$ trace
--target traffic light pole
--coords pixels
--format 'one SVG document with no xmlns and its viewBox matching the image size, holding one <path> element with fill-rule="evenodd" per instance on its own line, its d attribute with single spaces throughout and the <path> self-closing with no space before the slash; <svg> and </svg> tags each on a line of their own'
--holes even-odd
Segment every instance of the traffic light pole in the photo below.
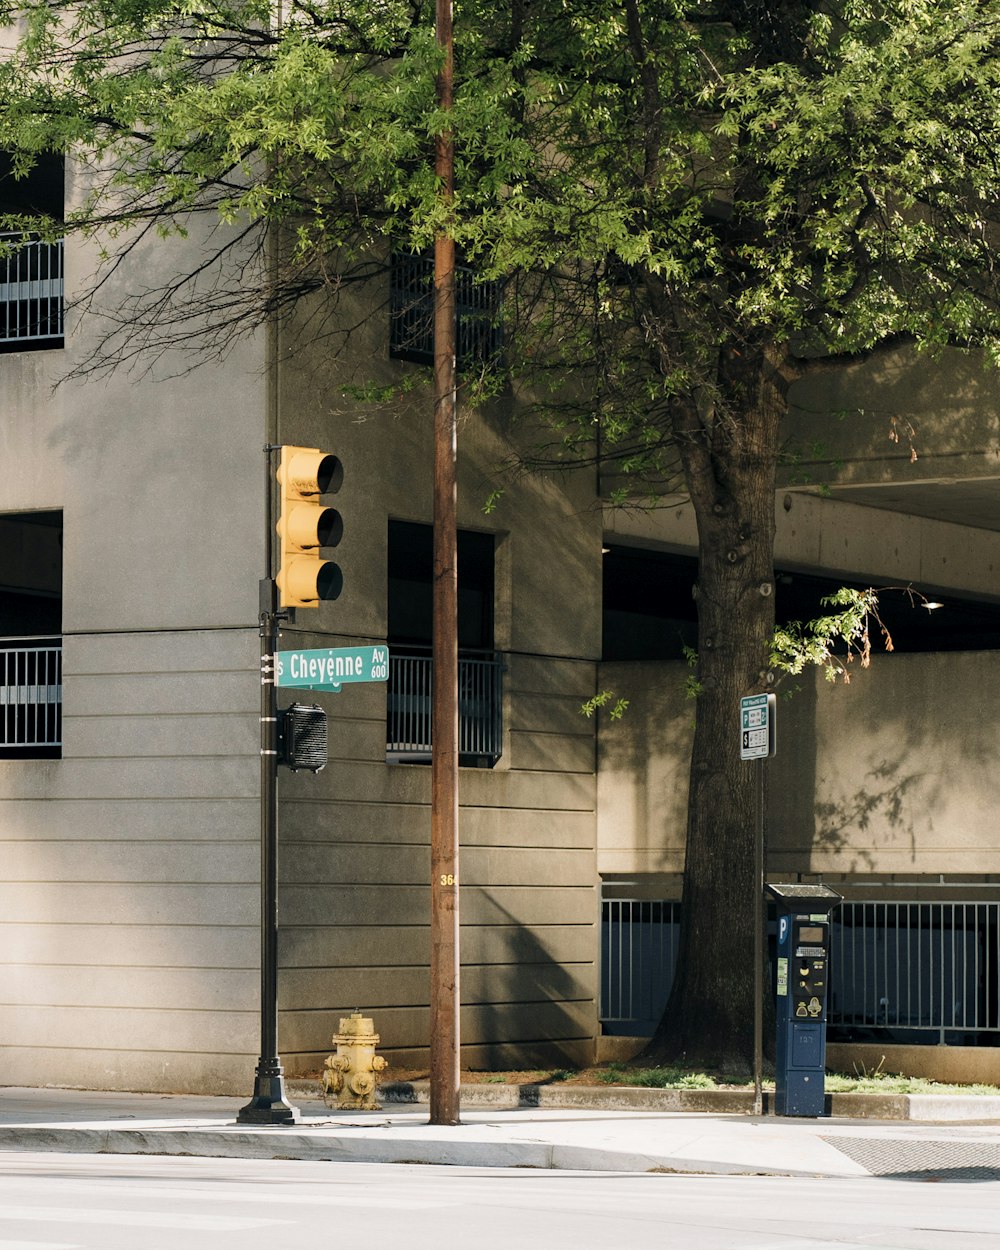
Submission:
<svg viewBox="0 0 1000 1250">
<path fill-rule="evenodd" d="M 276 1125 L 297 1123 L 300 1114 L 286 1096 L 283 1070 L 277 1050 L 277 950 L 278 928 L 277 877 L 277 795 L 278 717 L 275 678 L 275 655 L 279 617 L 275 583 L 271 576 L 272 547 L 271 452 L 276 449 L 269 445 L 265 448 L 267 471 L 267 525 L 266 558 L 268 576 L 260 582 L 259 630 L 260 634 L 260 773 L 261 845 L 260 954 L 261 976 L 260 999 L 260 1052 L 252 1100 L 238 1112 L 237 1123 Z"/>
</svg>

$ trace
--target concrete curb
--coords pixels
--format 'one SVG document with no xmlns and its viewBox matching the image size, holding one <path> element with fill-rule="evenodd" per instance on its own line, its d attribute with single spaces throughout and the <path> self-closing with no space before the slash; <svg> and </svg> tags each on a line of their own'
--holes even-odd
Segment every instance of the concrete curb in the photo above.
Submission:
<svg viewBox="0 0 1000 1250">
<path fill-rule="evenodd" d="M 510 1109 L 529 1107 L 606 1111 L 628 1110 L 690 1113 L 753 1114 L 753 1091 L 663 1089 L 621 1086 L 523 1085 L 475 1084 L 463 1084 L 459 1092 L 463 1107 Z M 869 1120 L 928 1122 L 981 1121 L 1000 1120 L 1000 1098 L 985 1096 L 836 1093 L 826 1095 L 827 1114 L 833 1117 Z M 387 1104 L 424 1104 L 430 1101 L 428 1081 L 390 1083 L 379 1088 L 379 1098 Z M 773 1096 L 764 1092 L 764 1114 L 773 1114 Z"/>
<path fill-rule="evenodd" d="M 521 1143 L 400 1139 L 380 1141 L 351 1135 L 349 1130 L 310 1133 L 282 1127 L 257 1128 L 252 1131 L 202 1128 L 148 1130 L 38 1126 L 22 1126 L 0 1130 L 0 1150 L 152 1155 L 384 1163 L 435 1163 L 472 1166 L 549 1168 L 555 1166 L 550 1160 L 554 1148 L 544 1143 Z"/>
<path fill-rule="evenodd" d="M 672 1155 L 615 1150 L 546 1141 L 479 1141 L 455 1129 L 447 1140 L 433 1135 L 385 1140 L 351 1135 L 349 1130 L 302 1133 L 289 1129 L 258 1129 L 252 1132 L 203 1129 L 173 1130 L 57 1128 L 26 1126 L 0 1130 L 0 1151 L 57 1151 L 64 1154 L 85 1154 L 191 1156 L 208 1159 L 295 1159 L 318 1163 L 431 1164 L 470 1168 L 517 1168 L 614 1173 L 670 1173 L 690 1175 L 761 1176 L 816 1175 L 816 1168 L 797 1169 L 706 1159 L 685 1159 Z"/>
<path fill-rule="evenodd" d="M 352 1134 L 347 1127 L 337 1136 L 329 1129 L 304 1133 L 290 1128 L 268 1128 L 245 1131 L 191 1127 L 179 1130 L 34 1126 L 0 1127 L 0 1151 L 173 1156 L 399 1164 L 429 1164 L 468 1167 L 619 1172 L 783 1176 L 800 1174 L 792 1169 L 653 1154 L 539 1141 L 487 1141 L 471 1138 L 461 1129 L 449 1130 L 450 1136 L 386 1139 Z M 814 1175 L 812 1167 L 800 1173 Z"/>
<path fill-rule="evenodd" d="M 240 1100 L 142 1094 L 126 1095 L 10 1088 L 0 1100 L 0 1151 L 77 1153 L 449 1165 L 462 1167 L 564 1169 L 586 1172 L 660 1172 L 711 1175 L 869 1176 L 866 1163 L 840 1145 L 861 1137 L 876 1153 L 900 1149 L 894 1142 L 935 1141 L 944 1152 L 961 1142 L 966 1151 L 996 1137 L 1000 1100 L 970 1097 L 835 1095 L 831 1101 L 832 1119 L 796 1120 L 751 1115 L 751 1090 L 661 1090 L 631 1087 L 465 1085 L 462 1090 L 463 1114 L 460 1125 L 429 1125 L 426 1114 L 428 1082 L 388 1085 L 383 1091 L 384 1113 L 342 1113 L 323 1107 L 315 1082 L 289 1082 L 289 1092 L 303 1114 L 300 1123 L 284 1126 L 237 1124 Z M 938 1129 L 891 1128 L 891 1122 L 917 1119 L 949 1126 Z"/>
</svg>

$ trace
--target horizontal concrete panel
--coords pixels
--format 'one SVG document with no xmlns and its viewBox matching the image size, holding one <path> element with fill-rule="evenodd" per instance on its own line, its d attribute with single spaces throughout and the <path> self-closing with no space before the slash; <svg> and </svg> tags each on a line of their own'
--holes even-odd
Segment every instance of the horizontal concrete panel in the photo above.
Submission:
<svg viewBox="0 0 1000 1250">
<path fill-rule="evenodd" d="M 280 936 L 281 965 L 283 969 L 309 969 L 398 966 L 428 967 L 430 952 L 429 914 L 423 925 L 403 926 L 390 924 L 365 930 L 360 940 L 356 929 L 346 926 L 284 927 Z M 590 923 L 527 927 L 519 925 L 481 926 L 463 924 L 460 929 L 460 955 L 463 965 L 498 963 L 518 963 L 545 960 L 570 963 L 592 961 L 597 958 L 599 935 L 592 918 Z"/>
<path fill-rule="evenodd" d="M 348 768 L 329 767 L 318 774 L 281 770 L 280 800 L 283 805 L 302 800 L 311 803 L 344 803 L 371 804 L 377 806 L 400 804 L 424 805 L 430 803 L 430 768 L 423 767 L 389 766 L 384 762 L 384 753 L 378 760 L 357 763 Z"/>
<path fill-rule="evenodd" d="M 279 706 L 285 707 L 294 702 L 320 705 L 326 712 L 330 725 L 342 724 L 348 727 L 355 724 L 373 727 L 383 734 L 383 755 L 386 718 L 386 688 L 383 682 L 371 683 L 344 683 L 340 692 L 314 690 L 303 687 L 279 687 L 278 692 Z"/>
<path fill-rule="evenodd" d="M 545 694 L 512 694 L 510 700 L 510 716 L 509 727 L 512 732 L 538 732 L 563 734 L 571 737 L 594 729 L 594 722 L 587 719 L 582 712 L 582 705 L 593 693 L 592 687 L 590 693 L 581 697 L 561 693 Z"/>
<path fill-rule="evenodd" d="M 296 1011 L 322 1011 L 326 1013 L 344 1003 L 353 1003 L 353 1007 L 344 1011 L 346 1017 L 356 1008 L 366 1015 L 383 1007 L 408 1007 L 415 1004 L 427 1006 L 429 999 L 429 976 L 427 967 L 380 967 L 376 968 L 342 968 L 323 970 L 283 969 L 279 977 L 279 1009 L 284 1013 Z"/>
<path fill-rule="evenodd" d="M 357 845 L 343 846 L 313 843 L 291 843 L 285 839 L 281 856 L 281 879 L 284 886 L 319 884 L 406 885 L 424 885 L 430 880 L 430 852 L 428 847 L 394 846 L 385 847 Z"/>
<path fill-rule="evenodd" d="M 342 1002 L 360 1004 L 364 1014 L 400 1007 L 428 1007 L 430 991 L 428 968 L 383 968 L 337 969 L 323 974 L 312 970 L 284 970 L 279 979 L 279 1005 L 282 1011 L 328 1011 Z M 560 965 L 544 962 L 501 965 L 487 968 L 463 965 L 461 972 L 461 998 L 464 1005 L 473 1006 L 516 1003 L 541 999 L 592 999 L 596 992 L 595 972 L 593 963 Z"/>
<path fill-rule="evenodd" d="M 339 884 L 360 883 L 424 885 L 430 878 L 430 848 L 400 846 L 378 847 L 307 844 L 285 842 L 281 862 L 281 880 L 287 885 L 331 882 Z M 590 850 L 567 850 L 465 847 L 461 856 L 462 884 L 592 886 L 597 882 L 593 854 Z"/>
<path fill-rule="evenodd" d="M 685 860 L 685 847 L 665 848 L 652 851 L 638 850 L 599 850 L 597 857 L 597 866 L 600 874 L 675 873 L 683 872 Z"/>
<path fill-rule="evenodd" d="M 462 1045 L 499 1044 L 518 1041 L 533 1042 L 593 1036 L 596 1030 L 596 1003 L 589 999 L 577 1002 L 528 1001 L 516 1003 L 463 1006 L 459 1017 Z M 340 1018 L 349 1015 L 356 1003 L 328 1011 L 282 1013 L 278 1024 L 282 1055 L 322 1050 L 339 1026 Z M 376 1021 L 382 1049 L 426 1046 L 428 1042 L 429 1010 L 423 1007 L 382 1009 Z"/>
<path fill-rule="evenodd" d="M 68 716 L 63 719 L 64 755 L 68 757 L 129 758 L 140 756 L 167 757 L 230 756 L 259 758 L 260 740 L 259 714 L 206 712 L 199 714 L 103 716 Z"/>
<path fill-rule="evenodd" d="M 367 843 L 389 846 L 397 844 L 428 845 L 430 837 L 430 805 L 412 804 L 321 803 L 304 799 L 284 800 L 281 805 L 281 834 L 283 842 L 318 840 L 335 840 L 344 844 Z M 591 812 L 512 810 L 461 804 L 459 816 L 459 833 L 462 846 L 475 845 L 590 849 L 594 842 L 594 818 Z"/>
<path fill-rule="evenodd" d="M 28 799 L 48 794 L 57 799 L 80 799 L 84 800 L 137 798 L 146 800 L 187 798 L 232 799 L 250 798 L 259 795 L 259 754 L 254 758 L 235 759 L 223 757 L 175 759 L 140 759 L 39 761 L 51 766 L 39 771 L 22 765 L 4 771 L 0 783 L 0 798 Z"/>
<path fill-rule="evenodd" d="M 64 670 L 63 691 L 64 710 L 67 717 L 97 715 L 161 714 L 219 712 L 250 714 L 260 709 L 259 660 L 254 671 L 190 673 L 186 672 L 80 675 Z"/>
<path fill-rule="evenodd" d="M 63 641 L 66 669 L 76 677 L 81 675 L 191 673 L 252 670 L 255 674 L 259 668 L 259 633 L 256 626 L 250 628 L 84 635 L 67 635 Z"/>
<path fill-rule="evenodd" d="M 520 654 L 508 654 L 503 657 L 507 670 L 504 681 L 506 689 L 518 697 L 533 694 L 576 698 L 582 703 L 593 696 L 595 685 L 595 665 L 593 661 Z"/>
<path fill-rule="evenodd" d="M 329 768 L 317 774 L 282 774 L 282 796 L 285 801 L 297 798 L 323 801 L 420 804 L 430 802 L 430 770 L 427 766 L 371 764 L 360 763 L 349 769 Z M 499 768 L 494 770 L 466 768 L 460 770 L 459 785 L 460 802 L 472 806 L 576 811 L 593 809 L 596 798 L 593 777 L 558 773 L 537 774 L 516 772 Z"/>
<path fill-rule="evenodd" d="M 593 812 L 595 805 L 596 786 L 593 777 L 588 775 L 549 773 L 532 773 L 498 770 L 493 771 L 470 769 L 463 772 L 460 779 L 460 793 L 464 802 L 476 806 L 493 806 L 511 809 L 530 809 Z"/>
<path fill-rule="evenodd" d="M 527 733 L 512 731 L 509 738 L 510 750 L 510 765 L 511 769 L 592 774 L 596 771 L 595 742 L 592 734 L 584 734 L 577 736 L 543 733 Z"/>
<path fill-rule="evenodd" d="M 259 1011 L 181 1010 L 141 1010 L 119 1007 L 39 1007 L 0 1012 L 0 1044 L 5 1047 L 36 1046 L 69 1050 L 114 1050 L 236 1052 L 251 1050 L 259 1033 Z"/>
<path fill-rule="evenodd" d="M 469 847 L 464 850 L 461 859 L 462 880 L 465 885 L 502 886 L 521 886 L 594 887 L 597 882 L 595 858 L 591 850 L 570 850 Z"/>
<path fill-rule="evenodd" d="M 363 719 L 359 717 L 336 717 L 328 714 L 327 726 L 330 767 L 334 767 L 337 763 L 361 761 L 384 764 L 386 733 L 384 716 L 376 720 Z M 309 696 L 300 701 L 313 702 Z"/>
<path fill-rule="evenodd" d="M 182 849 L 172 843 L 136 842 L 123 839 L 105 842 L 7 842 L 4 846 L 3 875 L 7 882 L 188 883 L 218 883 L 253 884 L 259 881 L 260 867 L 259 842 L 185 842 Z"/>
<path fill-rule="evenodd" d="M 281 920 L 286 925 L 325 925 L 333 923 L 362 926 L 389 924 L 400 925 L 419 925 L 427 922 L 430 904 L 430 887 L 390 886 L 299 885 L 283 887 L 280 892 Z M 460 907 L 463 924 L 520 924 L 524 926 L 593 923 L 597 916 L 597 893 L 594 887 L 560 888 L 490 887 L 466 886 L 461 889 Z"/>
<path fill-rule="evenodd" d="M 589 1066 L 595 1062 L 596 1049 L 594 1031 L 584 1036 L 528 1043 L 524 1042 L 478 1045 L 462 1045 L 460 1061 L 463 1069 L 491 1072 Z M 329 1048 L 289 1055 L 286 1051 L 282 1056 L 286 1074 L 289 1078 L 309 1078 L 315 1080 L 329 1052 Z M 408 1071 L 422 1071 L 429 1076 L 430 1056 L 426 1043 L 422 1046 L 388 1049 L 380 1046 L 380 1052 L 394 1067 Z"/>
<path fill-rule="evenodd" d="M 216 1053 L 197 1052 L 188 1054 L 161 1050 L 87 1049 L 71 1046 L 61 1049 L 42 1045 L 30 1048 L 9 1046 L 4 1049 L 4 1079 L 9 1085 L 26 1087 L 52 1085 L 71 1076 L 73 1084 L 83 1089 L 161 1093 L 192 1093 L 206 1095 L 249 1097 L 253 1093 L 259 1041 L 246 1035 L 243 1039 L 244 1051 L 237 1051 L 231 1043 Z M 106 1109 L 100 1108 L 93 1113 L 96 1119 L 105 1119 Z"/>
<path fill-rule="evenodd" d="M 955 878 L 973 878 L 995 872 L 998 861 L 998 850 L 997 846 L 972 849 L 956 849 L 952 847 L 922 848 L 917 852 L 904 848 L 890 848 L 880 847 L 868 852 L 863 846 L 846 846 L 839 851 L 826 852 L 813 850 L 806 872 L 845 873 L 914 874 L 927 874 L 935 877 L 941 874 L 948 874 Z M 785 860 L 793 859 L 801 863 L 801 857 L 785 856 Z"/>
<path fill-rule="evenodd" d="M 226 841 L 259 836 L 260 818 L 259 798 L 255 795 L 242 799 L 161 799 L 152 804 L 140 798 L 102 799 L 80 802 L 70 799 L 27 798 L 5 800 L 0 828 L 0 847 L 7 840 L 106 840 L 111 832 L 124 834 L 132 840 L 146 839 L 179 841 L 194 840 Z"/>
<path fill-rule="evenodd" d="M 97 967 L 83 968 L 42 967 L 7 963 L 0 979 L 0 1003 L 12 1009 L 27 1007 L 81 1007 L 233 1012 L 259 1010 L 259 976 L 256 970 Z"/>
<path fill-rule="evenodd" d="M 222 926 L 207 924 L 137 925 L 102 922 L 88 924 L 66 923 L 0 923 L 0 944 L 7 962 L 21 964 L 60 965 L 87 968 L 98 965 L 111 968 L 150 967 L 203 969 L 259 969 L 260 932 L 258 924 Z"/>
<path fill-rule="evenodd" d="M 356 718 L 386 724 L 387 686 L 385 682 L 361 682 L 344 684 L 339 694 L 288 689 L 282 696 L 282 700 L 296 698 L 314 700 L 326 706 L 331 717 L 351 719 Z"/>
<path fill-rule="evenodd" d="M 250 885 L 104 884 L 12 884 L 0 881 L 0 914 L 6 922 L 25 923 L 153 925 L 246 925 L 258 919 L 259 887 Z"/>
</svg>

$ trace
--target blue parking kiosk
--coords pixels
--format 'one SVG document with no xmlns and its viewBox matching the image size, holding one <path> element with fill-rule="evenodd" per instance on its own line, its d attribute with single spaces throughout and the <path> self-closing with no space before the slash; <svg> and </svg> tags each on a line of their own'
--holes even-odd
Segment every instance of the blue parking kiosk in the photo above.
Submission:
<svg viewBox="0 0 1000 1250">
<path fill-rule="evenodd" d="M 825 1062 L 830 943 L 830 915 L 843 897 L 823 884 L 767 884 L 767 888 L 777 904 L 776 1024 L 775 1113 L 782 1116 L 819 1117 L 825 1114 Z"/>
</svg>

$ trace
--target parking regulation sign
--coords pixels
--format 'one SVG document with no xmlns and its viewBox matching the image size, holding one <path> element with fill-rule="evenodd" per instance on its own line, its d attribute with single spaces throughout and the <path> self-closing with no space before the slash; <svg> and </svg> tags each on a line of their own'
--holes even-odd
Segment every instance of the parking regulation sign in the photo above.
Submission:
<svg viewBox="0 0 1000 1250">
<path fill-rule="evenodd" d="M 740 698 L 740 759 L 745 760 L 766 758 L 774 755 L 776 750 L 776 696 L 772 694 L 763 694 Z"/>
</svg>

